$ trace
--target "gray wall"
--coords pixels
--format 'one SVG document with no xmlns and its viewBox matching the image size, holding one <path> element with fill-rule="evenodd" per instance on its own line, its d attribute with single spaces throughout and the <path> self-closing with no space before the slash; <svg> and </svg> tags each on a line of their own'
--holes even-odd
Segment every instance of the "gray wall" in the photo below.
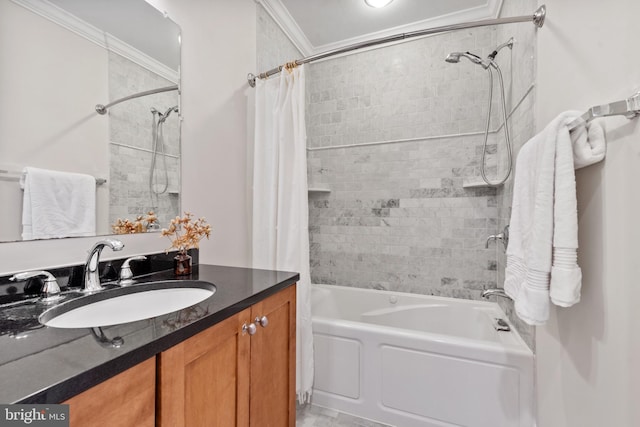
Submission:
<svg viewBox="0 0 640 427">
<path fill-rule="evenodd" d="M 483 136 L 455 136 L 483 130 L 488 90 L 488 72 L 467 61 L 452 65 L 443 61 L 449 52 L 467 50 L 487 55 L 496 44 L 496 29 L 486 28 L 451 33 L 359 53 L 310 65 L 308 79 L 307 131 L 309 149 L 328 148 L 309 152 L 310 186 L 328 186 L 332 193 L 312 195 L 310 201 L 312 282 L 384 289 L 471 299 L 478 299 L 483 289 L 496 287 L 497 269 L 495 248 L 484 249 L 485 238 L 497 228 L 498 211 L 496 190 L 491 188 L 463 188 L 464 179 L 477 180 Z M 412 141 L 344 148 L 330 148 L 346 144 L 362 144 L 399 139 L 416 139 Z M 496 152 L 492 136 L 490 149 Z"/>
</svg>

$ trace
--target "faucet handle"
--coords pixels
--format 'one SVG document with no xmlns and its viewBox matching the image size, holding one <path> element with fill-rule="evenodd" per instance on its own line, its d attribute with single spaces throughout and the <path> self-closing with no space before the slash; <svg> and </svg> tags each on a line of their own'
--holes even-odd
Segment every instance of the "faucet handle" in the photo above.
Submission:
<svg viewBox="0 0 640 427">
<path fill-rule="evenodd" d="M 42 291 L 46 295 L 42 298 L 42 302 L 47 303 L 51 303 L 61 298 L 60 293 L 61 291 L 58 283 L 55 277 L 50 272 L 38 270 L 39 271 L 29 271 L 15 274 L 8 280 L 15 281 L 21 281 L 40 276 L 45 276 L 44 286 Z"/>
<path fill-rule="evenodd" d="M 119 285 L 125 286 L 132 283 L 134 281 L 130 279 L 132 279 L 133 275 L 130 265 L 131 261 L 142 261 L 148 258 L 145 256 L 135 256 L 129 258 L 125 260 L 121 268 L 120 273 L 120 278 Z"/>
</svg>

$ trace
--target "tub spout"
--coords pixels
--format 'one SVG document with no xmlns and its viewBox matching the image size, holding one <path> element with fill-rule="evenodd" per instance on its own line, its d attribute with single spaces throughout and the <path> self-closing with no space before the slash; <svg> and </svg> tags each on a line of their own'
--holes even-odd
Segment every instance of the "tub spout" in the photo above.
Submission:
<svg viewBox="0 0 640 427">
<path fill-rule="evenodd" d="M 492 296 L 500 297 L 508 299 L 513 299 L 505 293 L 503 289 L 488 289 L 484 291 L 481 294 L 483 298 L 487 299 Z"/>
</svg>

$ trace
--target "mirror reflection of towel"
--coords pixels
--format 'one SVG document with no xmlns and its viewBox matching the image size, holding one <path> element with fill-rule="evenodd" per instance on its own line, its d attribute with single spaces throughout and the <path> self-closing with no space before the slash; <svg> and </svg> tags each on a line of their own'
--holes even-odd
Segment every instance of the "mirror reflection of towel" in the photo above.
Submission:
<svg viewBox="0 0 640 427">
<path fill-rule="evenodd" d="M 23 226 L 22 240 L 28 240 L 86 236 L 96 236 L 96 181 L 94 177 L 89 175 L 56 171 L 26 167 L 23 172 L 20 184 L 24 188 L 22 222 Z"/>
</svg>

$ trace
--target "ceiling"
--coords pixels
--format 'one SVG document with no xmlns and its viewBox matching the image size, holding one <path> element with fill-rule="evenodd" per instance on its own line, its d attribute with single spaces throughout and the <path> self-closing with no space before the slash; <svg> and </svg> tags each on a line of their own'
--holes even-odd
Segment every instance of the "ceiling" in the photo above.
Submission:
<svg viewBox="0 0 640 427">
<path fill-rule="evenodd" d="M 179 26 L 166 17 L 151 5 L 141 0 L 134 1 L 130 0 L 47 0 L 52 4 L 72 15 L 134 47 L 174 70 L 178 70 L 180 58 L 180 45 L 178 39 L 180 31 Z"/>
<path fill-rule="evenodd" d="M 263 5 L 301 52 L 306 56 L 375 38 L 451 24 L 497 17 L 502 4 L 502 0 L 395 0 L 386 7 L 378 9 L 367 6 L 363 0 L 255 0 Z"/>
</svg>

